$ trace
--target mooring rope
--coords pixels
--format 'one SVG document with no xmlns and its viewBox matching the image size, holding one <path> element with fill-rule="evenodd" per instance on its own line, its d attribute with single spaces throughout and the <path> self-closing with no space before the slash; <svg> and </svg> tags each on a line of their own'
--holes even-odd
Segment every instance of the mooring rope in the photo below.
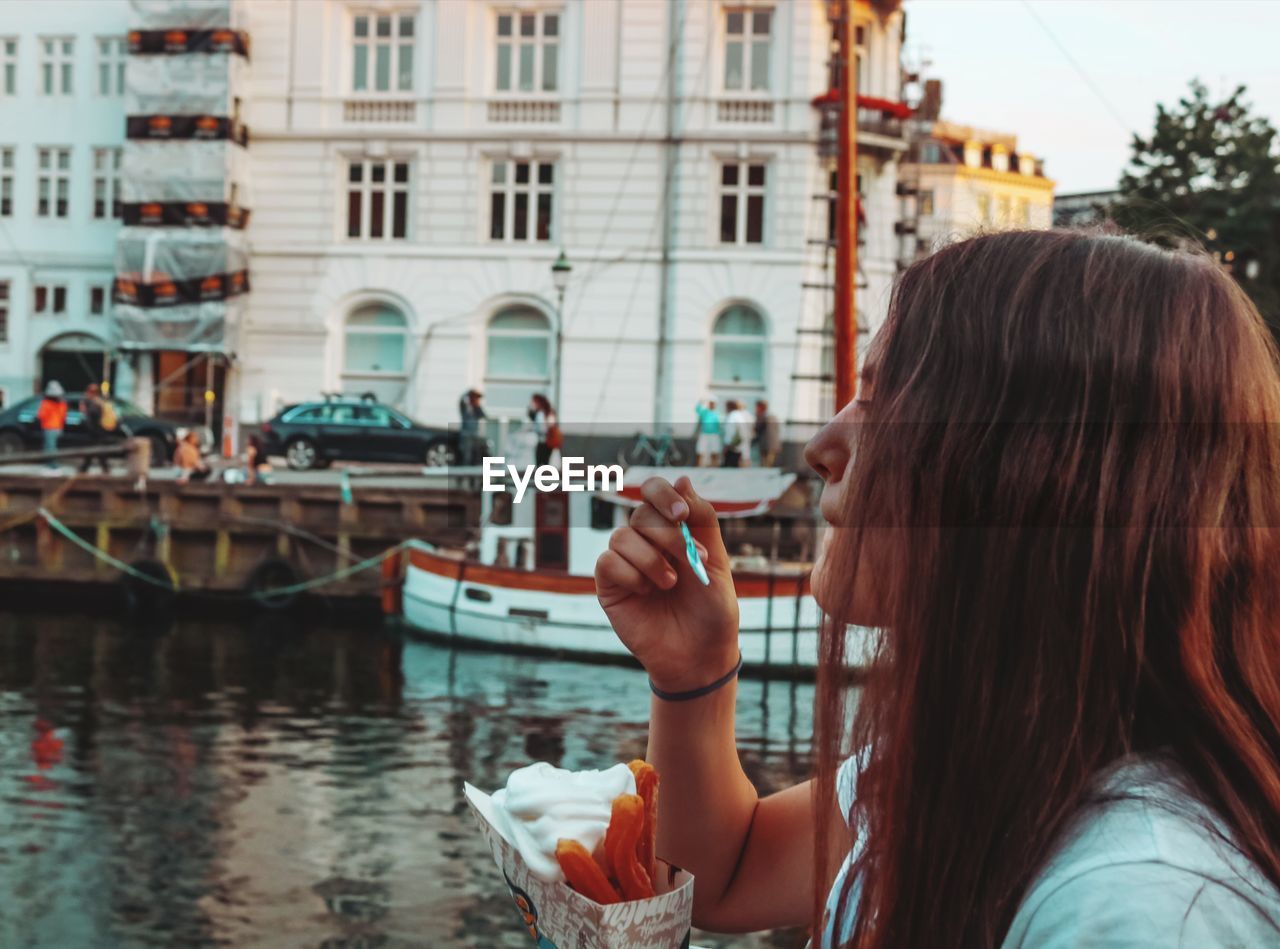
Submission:
<svg viewBox="0 0 1280 949">
<path fill-rule="evenodd" d="M 407 546 L 408 541 L 402 541 L 378 554 L 332 572 L 326 575 L 286 586 L 239 595 L 250 598 L 265 596 L 276 597 L 291 596 L 317 589 L 379 567 L 387 556 L 400 552 Z M 82 550 L 136 580 L 173 592 L 178 590 L 176 580 L 172 583 L 141 571 L 117 558 L 81 537 L 45 508 L 41 506 L 36 513 L 46 521 L 52 529 Z"/>
</svg>

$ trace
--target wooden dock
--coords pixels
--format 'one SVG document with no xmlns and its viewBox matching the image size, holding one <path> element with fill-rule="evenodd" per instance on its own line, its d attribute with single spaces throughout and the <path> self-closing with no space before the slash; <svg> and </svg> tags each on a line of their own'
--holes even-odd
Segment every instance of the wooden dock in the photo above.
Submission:
<svg viewBox="0 0 1280 949">
<path fill-rule="evenodd" d="M 171 584 L 174 590 L 275 605 L 269 591 L 330 577 L 415 537 L 441 543 L 464 543 L 479 514 L 478 494 L 448 485 L 442 478 L 350 479 L 347 493 L 338 479 L 328 483 L 241 484 L 153 481 L 140 493 L 128 477 L 12 475 L 0 472 L 0 581 L 12 596 L 25 585 L 66 586 L 70 597 L 77 585 L 130 583 L 125 566 Z M 378 568 L 323 583 L 316 592 L 345 600 L 377 598 L 383 584 Z M 40 514 L 46 510 L 58 523 Z"/>
</svg>

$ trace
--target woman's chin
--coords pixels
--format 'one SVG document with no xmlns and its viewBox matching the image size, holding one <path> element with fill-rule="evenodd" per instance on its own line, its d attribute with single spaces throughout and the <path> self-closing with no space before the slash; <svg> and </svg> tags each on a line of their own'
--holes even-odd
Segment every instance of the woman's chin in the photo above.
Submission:
<svg viewBox="0 0 1280 949">
<path fill-rule="evenodd" d="M 825 551 L 818 555 L 810 574 L 810 584 L 812 596 L 822 612 L 830 615 L 837 612 L 837 604 L 829 583 L 827 565 L 827 557 Z"/>
</svg>

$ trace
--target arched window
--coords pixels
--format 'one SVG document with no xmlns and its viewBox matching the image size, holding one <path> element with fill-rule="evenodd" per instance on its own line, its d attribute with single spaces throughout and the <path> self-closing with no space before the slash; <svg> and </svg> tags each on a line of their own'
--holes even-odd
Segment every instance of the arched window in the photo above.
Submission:
<svg viewBox="0 0 1280 949">
<path fill-rule="evenodd" d="M 527 306 L 515 306 L 502 310 L 493 316 L 488 325 L 484 390 L 487 403 L 493 410 L 521 413 L 533 392 L 547 393 L 551 385 L 552 328 L 548 318 L 537 309 Z"/>
<path fill-rule="evenodd" d="M 344 329 L 344 351 L 342 381 L 344 390 L 351 392 L 372 392 L 385 402 L 402 403 L 405 390 L 407 360 L 406 356 L 407 320 L 398 309 L 383 303 L 370 303 L 356 308 L 347 316 Z"/>
<path fill-rule="evenodd" d="M 717 317 L 712 330 L 712 351 L 711 388 L 723 399 L 737 399 L 746 405 L 758 398 L 766 398 L 766 331 L 764 317 L 754 308 L 744 305 L 732 305 Z"/>
</svg>

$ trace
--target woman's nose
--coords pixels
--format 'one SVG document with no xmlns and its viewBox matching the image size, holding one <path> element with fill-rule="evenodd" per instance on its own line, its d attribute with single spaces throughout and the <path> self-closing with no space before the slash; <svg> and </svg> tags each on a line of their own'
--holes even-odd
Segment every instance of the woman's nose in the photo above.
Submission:
<svg viewBox="0 0 1280 949">
<path fill-rule="evenodd" d="M 804 451 L 805 462 L 826 482 L 833 483 L 840 481 L 845 471 L 852 453 L 855 435 L 854 403 L 850 402 L 809 441 Z"/>
</svg>

